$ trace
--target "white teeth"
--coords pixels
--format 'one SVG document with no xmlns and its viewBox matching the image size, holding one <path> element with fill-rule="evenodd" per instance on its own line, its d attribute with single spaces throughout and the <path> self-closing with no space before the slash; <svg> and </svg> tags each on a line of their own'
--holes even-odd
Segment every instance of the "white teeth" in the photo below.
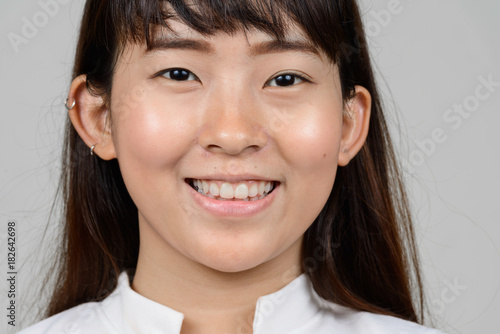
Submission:
<svg viewBox="0 0 500 334">
<path fill-rule="evenodd" d="M 228 182 L 204 180 L 199 180 L 193 179 L 192 183 L 195 189 L 200 193 L 206 196 L 220 200 L 236 200 L 253 201 L 261 199 L 268 195 L 273 187 L 273 182 L 265 181 L 246 181 L 236 184 L 232 184 Z"/>
<path fill-rule="evenodd" d="M 212 183 L 210 186 L 209 190 L 211 194 L 213 194 L 215 196 L 219 196 L 220 194 L 219 187 L 216 185 L 218 184 Z"/>
<path fill-rule="evenodd" d="M 204 181 L 202 181 L 202 185 L 203 191 L 205 194 L 209 192 L 209 186 L 208 182 Z"/>
<path fill-rule="evenodd" d="M 258 189 L 258 193 L 261 197 L 264 193 L 265 191 L 265 184 L 261 182 L 262 183 L 259 183 Z"/>
<path fill-rule="evenodd" d="M 244 199 L 248 197 L 249 193 L 249 192 L 248 188 L 246 184 L 239 184 L 236 189 L 234 193 L 234 197 L 240 199 Z"/>
<path fill-rule="evenodd" d="M 225 199 L 232 199 L 234 196 L 234 191 L 232 185 L 228 183 L 223 183 L 221 187 L 220 188 L 220 197 L 224 198 Z"/>
<path fill-rule="evenodd" d="M 253 197 L 257 196 L 258 192 L 258 185 L 255 183 L 253 183 L 249 189 L 249 193 L 248 195 L 249 197 Z"/>
</svg>

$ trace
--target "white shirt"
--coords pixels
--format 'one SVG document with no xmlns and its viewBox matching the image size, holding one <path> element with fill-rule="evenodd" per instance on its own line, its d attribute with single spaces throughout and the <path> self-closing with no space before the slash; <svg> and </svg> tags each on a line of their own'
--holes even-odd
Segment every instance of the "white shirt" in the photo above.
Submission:
<svg viewBox="0 0 500 334">
<path fill-rule="evenodd" d="M 253 326 L 253 334 L 370 334 L 440 334 L 440 331 L 424 327 L 414 323 L 393 317 L 352 310 L 327 301 L 318 296 L 306 275 L 302 274 L 279 291 L 259 298 L 257 302 Z M 19 334 L 144 334 L 179 334 L 184 318 L 183 314 L 146 298 L 131 289 L 128 275 L 124 271 L 119 278 L 117 287 L 114 292 L 102 301 L 82 304 L 51 317 L 20 332 Z M 235 334 L 247 331 L 236 329 Z"/>
</svg>

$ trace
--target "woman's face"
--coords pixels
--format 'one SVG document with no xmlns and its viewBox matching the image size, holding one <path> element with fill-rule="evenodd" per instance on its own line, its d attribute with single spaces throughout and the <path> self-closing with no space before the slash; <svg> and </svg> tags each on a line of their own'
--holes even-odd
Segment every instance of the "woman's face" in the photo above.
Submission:
<svg viewBox="0 0 500 334">
<path fill-rule="evenodd" d="M 220 33 L 212 37 L 204 37 L 180 23 L 173 22 L 174 34 L 166 32 L 148 52 L 143 45 L 128 45 L 117 65 L 112 89 L 111 106 L 112 138 L 124 181 L 139 211 L 141 250 L 154 257 L 171 257 L 201 264 L 219 271 L 238 272 L 256 267 L 280 255 L 290 253 L 293 258 L 299 259 L 302 236 L 326 203 L 334 182 L 342 138 L 343 104 L 337 67 L 311 45 L 299 30 L 291 30 L 284 43 L 279 43 L 272 37 L 259 31 L 243 32 L 232 35 Z"/>
</svg>

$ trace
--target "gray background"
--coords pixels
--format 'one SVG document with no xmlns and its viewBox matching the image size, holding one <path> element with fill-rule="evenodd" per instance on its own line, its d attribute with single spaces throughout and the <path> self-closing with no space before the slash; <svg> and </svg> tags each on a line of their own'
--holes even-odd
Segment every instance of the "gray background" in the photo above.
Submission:
<svg viewBox="0 0 500 334">
<path fill-rule="evenodd" d="M 434 317 L 434 325 L 450 333 L 497 333 L 500 326 L 500 217 L 497 211 L 500 205 L 499 111 L 500 101 L 500 87 L 492 87 L 489 96 L 483 96 L 488 90 L 481 88 L 481 99 L 476 97 L 482 78 L 500 82 L 500 2 L 492 0 L 420 0 L 362 0 L 362 6 L 372 52 L 390 123 L 405 170 L 405 174 L 415 215 L 416 228 L 427 288 L 429 311 Z M 40 296 L 41 278 L 49 270 L 46 259 L 52 255 L 50 246 L 56 237 L 55 222 L 58 215 L 54 215 L 47 226 L 59 174 L 62 127 L 67 111 L 61 106 L 68 90 L 74 49 L 83 1 L 57 0 L 60 7 L 46 15 L 41 4 L 51 0 L 36 1 L 1 1 L 0 6 L 0 99 L 2 106 L 0 117 L 0 283 L 0 310 L 7 308 L 6 224 L 11 218 L 17 221 L 18 274 L 17 325 L 27 326 L 44 298 Z M 10 32 L 22 36 L 23 20 L 38 20 L 39 28 L 16 50 L 8 40 Z M 13 333 L 6 323 L 5 311 L 0 311 L 0 333 Z M 464 116 L 449 113 L 455 107 L 463 106 Z"/>
</svg>

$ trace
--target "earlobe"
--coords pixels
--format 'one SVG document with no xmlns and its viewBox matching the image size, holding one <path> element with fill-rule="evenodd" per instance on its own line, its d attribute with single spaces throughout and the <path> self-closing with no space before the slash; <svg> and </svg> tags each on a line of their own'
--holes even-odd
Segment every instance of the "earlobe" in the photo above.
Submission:
<svg viewBox="0 0 500 334">
<path fill-rule="evenodd" d="M 368 134 L 371 112 L 371 104 L 372 102 L 371 95 L 367 89 L 361 86 L 355 86 L 355 94 L 346 104 L 346 110 L 343 118 L 342 135 L 342 139 L 340 147 L 338 163 L 339 166 L 346 166 L 362 148 L 366 140 Z"/>
<path fill-rule="evenodd" d="M 89 152 L 93 155 L 97 155 L 104 160 L 110 160 L 116 158 L 116 154 L 114 144 L 112 139 L 110 125 L 108 121 L 108 111 L 101 96 L 94 95 L 88 90 L 85 75 L 81 75 L 73 80 L 66 104 L 72 124 L 79 135 L 89 148 Z"/>
</svg>

